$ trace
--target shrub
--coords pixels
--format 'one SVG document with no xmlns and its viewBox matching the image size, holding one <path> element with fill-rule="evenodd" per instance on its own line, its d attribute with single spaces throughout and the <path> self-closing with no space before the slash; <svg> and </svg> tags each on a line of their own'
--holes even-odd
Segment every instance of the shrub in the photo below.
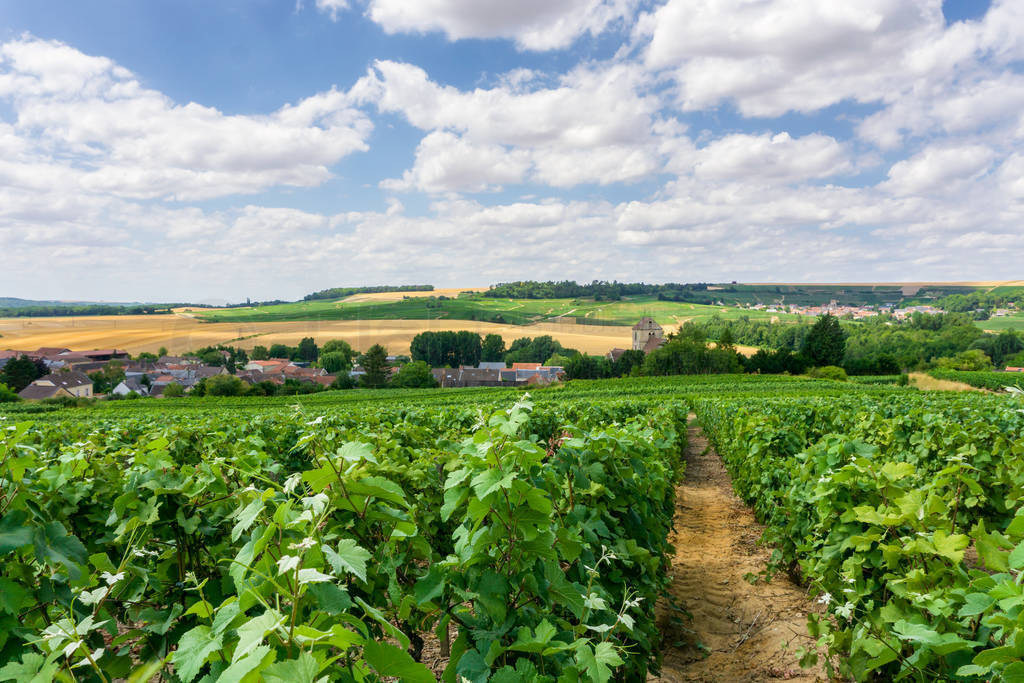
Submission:
<svg viewBox="0 0 1024 683">
<path fill-rule="evenodd" d="M 818 379 L 824 379 L 838 381 L 847 381 L 848 377 L 846 372 L 843 368 L 836 366 L 824 366 L 811 369 L 809 376 Z"/>
<path fill-rule="evenodd" d="M 5 384 L 0 383 L 0 403 L 18 402 L 22 400 L 18 395 Z"/>
</svg>

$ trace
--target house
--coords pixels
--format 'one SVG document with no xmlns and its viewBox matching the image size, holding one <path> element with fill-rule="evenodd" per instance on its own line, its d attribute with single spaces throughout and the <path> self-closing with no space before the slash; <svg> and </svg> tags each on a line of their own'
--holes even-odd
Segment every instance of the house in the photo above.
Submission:
<svg viewBox="0 0 1024 683">
<path fill-rule="evenodd" d="M 605 355 L 610 361 L 614 363 L 618 361 L 626 351 L 626 349 L 614 348 Z"/>
<path fill-rule="evenodd" d="M 134 378 L 122 380 L 110 393 L 119 396 L 126 396 L 133 392 L 139 395 L 144 396 L 149 395 L 150 388 L 140 382 Z"/>
<path fill-rule="evenodd" d="M 477 367 L 478 369 L 497 370 L 502 370 L 506 369 L 506 364 L 502 361 L 498 361 L 496 362 L 480 362 Z"/>
<path fill-rule="evenodd" d="M 31 354 L 32 356 L 40 358 L 54 357 L 63 354 L 68 354 L 72 353 L 70 349 L 55 347 L 41 347 Z"/>
<path fill-rule="evenodd" d="M 283 372 L 285 368 L 291 365 L 291 361 L 284 359 L 271 359 L 263 360 L 251 361 L 244 366 L 243 370 L 254 370 L 267 374 L 271 374 Z"/>
<path fill-rule="evenodd" d="M 633 350 L 640 350 L 647 353 L 651 350 L 658 348 L 665 343 L 663 328 L 650 317 L 645 316 L 636 324 L 632 328 Z"/>
<path fill-rule="evenodd" d="M 88 376 L 80 372 L 68 372 L 52 373 L 34 381 L 18 393 L 21 398 L 29 400 L 37 400 L 61 396 L 74 397 L 93 397 L 93 382 Z"/>
</svg>

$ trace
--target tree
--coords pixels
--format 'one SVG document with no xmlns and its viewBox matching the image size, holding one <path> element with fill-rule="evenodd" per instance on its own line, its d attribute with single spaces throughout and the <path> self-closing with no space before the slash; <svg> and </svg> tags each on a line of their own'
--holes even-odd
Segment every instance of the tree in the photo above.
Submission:
<svg viewBox="0 0 1024 683">
<path fill-rule="evenodd" d="M 502 361 L 506 350 L 504 340 L 500 335 L 494 334 L 489 334 L 483 339 L 481 351 L 481 359 L 485 362 L 495 362 Z"/>
<path fill-rule="evenodd" d="M 225 364 L 225 358 L 219 351 L 213 350 L 202 354 L 199 359 L 206 365 L 221 367 Z"/>
<path fill-rule="evenodd" d="M 282 344 L 278 343 L 272 345 L 268 350 L 269 358 L 282 358 L 287 359 L 291 357 L 292 353 L 292 348 Z"/>
<path fill-rule="evenodd" d="M 168 350 L 165 346 L 161 346 L 158 351 L 157 353 L 157 357 L 163 357 L 168 355 Z"/>
<path fill-rule="evenodd" d="M 353 360 L 357 354 L 347 341 L 341 340 L 329 340 L 320 348 L 320 356 L 321 362 L 326 354 L 339 353 L 343 355 L 345 359 L 345 366 L 350 368 Z M 321 364 L 321 367 L 326 367 Z"/>
<path fill-rule="evenodd" d="M 184 389 L 182 385 L 175 382 L 171 382 L 164 387 L 163 396 L 167 398 L 171 398 L 182 397 L 184 394 Z"/>
<path fill-rule="evenodd" d="M 828 366 L 842 366 L 846 343 L 846 333 L 842 330 L 838 318 L 830 314 L 826 314 L 819 317 L 817 321 L 812 327 L 804 341 L 802 353 L 810 359 L 813 365 L 821 367 Z"/>
<path fill-rule="evenodd" d="M 269 352 L 266 346 L 260 345 L 256 345 L 253 349 L 251 356 L 252 360 L 266 360 L 270 358 Z"/>
<path fill-rule="evenodd" d="M 570 359 L 570 357 L 557 353 L 548 358 L 544 363 L 544 366 L 549 367 L 563 367 L 563 369 Z"/>
<path fill-rule="evenodd" d="M 632 374 L 633 369 L 642 367 L 645 356 L 644 351 L 630 349 L 625 351 L 613 364 L 613 372 L 614 376 L 619 377 L 627 376 Z"/>
<path fill-rule="evenodd" d="M 312 363 L 318 359 L 320 353 L 315 341 L 312 337 L 307 337 L 301 339 L 297 349 L 297 353 L 299 360 Z"/>
<path fill-rule="evenodd" d="M 0 383 L 6 384 L 9 388 L 16 392 L 20 392 L 33 381 L 46 374 L 45 365 L 42 370 L 36 362 L 22 354 L 18 359 L 11 358 L 0 372 Z"/>
<path fill-rule="evenodd" d="M 431 368 L 423 361 L 413 361 L 403 366 L 394 377 L 391 383 L 392 387 L 407 388 L 433 388 L 439 386 L 431 372 Z"/>
<path fill-rule="evenodd" d="M 340 372 L 348 372 L 351 368 L 351 360 L 345 353 L 338 351 L 327 353 L 321 353 L 319 360 L 319 365 L 330 374 L 336 374 Z"/>
<path fill-rule="evenodd" d="M 945 357 L 936 359 L 936 365 L 941 368 L 963 371 L 984 371 L 993 369 L 993 365 L 992 361 L 984 352 L 979 349 L 974 349 L 961 352 L 952 357 Z"/>
<path fill-rule="evenodd" d="M 207 378 L 202 381 L 205 386 L 205 394 L 211 396 L 238 396 L 245 393 L 245 385 L 238 377 L 231 375 L 219 375 Z"/>
<path fill-rule="evenodd" d="M 382 345 L 374 344 L 359 359 L 359 363 L 366 373 L 360 378 L 363 386 L 371 388 L 382 388 L 387 384 L 388 378 L 387 351 Z"/>
<path fill-rule="evenodd" d="M 150 362 L 158 360 L 159 357 L 157 355 L 150 352 L 141 352 L 136 356 L 135 360 L 143 362 Z"/>
<path fill-rule="evenodd" d="M 347 373 L 340 373 L 335 379 L 330 386 L 330 389 L 339 390 L 344 390 L 353 389 L 356 385 L 355 380 Z"/>
<path fill-rule="evenodd" d="M 727 326 L 719 337 L 716 345 L 718 348 L 734 350 L 735 348 L 735 340 L 731 326 Z"/>
</svg>

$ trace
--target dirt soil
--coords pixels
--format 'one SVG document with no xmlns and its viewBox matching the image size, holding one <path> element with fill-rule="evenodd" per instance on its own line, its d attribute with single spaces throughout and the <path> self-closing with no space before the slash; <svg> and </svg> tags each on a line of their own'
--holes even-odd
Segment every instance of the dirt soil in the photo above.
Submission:
<svg viewBox="0 0 1024 683">
<path fill-rule="evenodd" d="M 688 612 L 689 616 L 672 609 L 666 600 L 658 609 L 665 653 L 662 676 L 647 679 L 651 681 L 746 682 L 784 680 L 811 682 L 828 680 L 822 669 L 801 670 L 796 650 L 814 645 L 806 630 L 806 615 L 816 609 L 804 590 L 779 573 L 768 583 L 751 584 L 743 577 L 763 571 L 771 551 L 758 543 L 763 527 L 755 521 L 752 511 L 733 493 L 729 474 L 697 426 L 690 426 L 684 482 L 678 487 L 673 541 L 676 551 L 671 570 L 673 579 L 670 590 L 674 602 Z"/>
</svg>

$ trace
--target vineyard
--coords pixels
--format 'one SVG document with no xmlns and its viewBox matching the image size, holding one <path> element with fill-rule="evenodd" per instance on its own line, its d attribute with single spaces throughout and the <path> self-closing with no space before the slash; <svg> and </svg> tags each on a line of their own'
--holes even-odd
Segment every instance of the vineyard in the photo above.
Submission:
<svg viewBox="0 0 1024 683">
<path fill-rule="evenodd" d="M 656 614 L 670 580 L 672 526 L 691 412 L 723 461 L 738 495 L 752 507 L 774 552 L 760 579 L 791 575 L 824 607 L 808 624 L 819 645 L 803 657 L 846 679 L 1024 680 L 1024 439 L 1024 401 L 1006 395 L 927 393 L 904 387 L 776 377 L 709 376 L 575 382 L 527 394 L 503 389 L 362 391 L 292 397 L 116 402 L 79 409 L 17 405 L 0 414 L 0 681 L 47 680 L 304 681 L 641 681 L 659 672 L 665 647 Z"/>
</svg>

